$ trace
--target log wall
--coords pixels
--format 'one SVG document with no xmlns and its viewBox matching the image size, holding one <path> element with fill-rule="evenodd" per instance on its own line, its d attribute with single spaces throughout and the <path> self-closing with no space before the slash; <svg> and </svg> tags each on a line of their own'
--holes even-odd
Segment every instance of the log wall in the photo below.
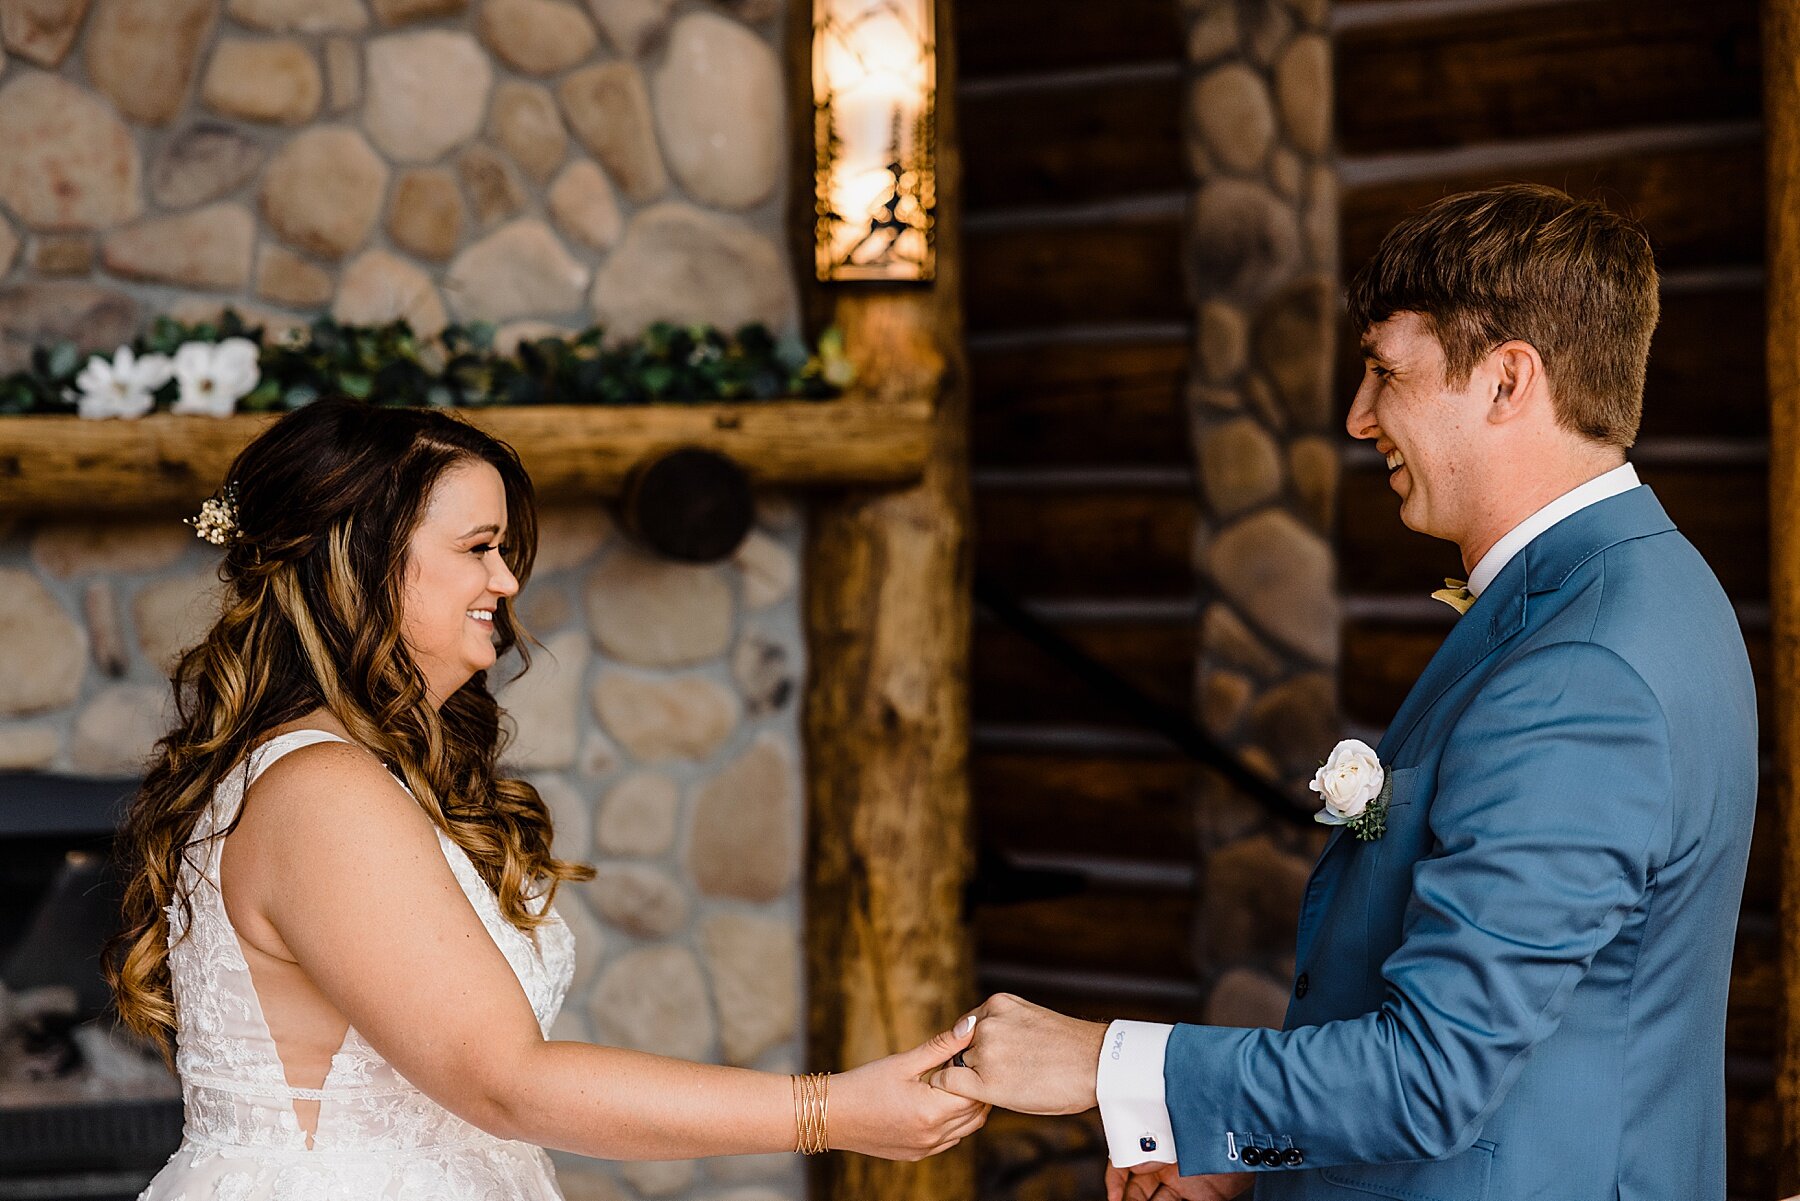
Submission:
<svg viewBox="0 0 1800 1201">
<path fill-rule="evenodd" d="M 1779 1023 L 1776 1086 L 1781 1126 L 1775 1173 L 1778 1190 L 1787 1195 L 1800 1187 L 1800 1002 L 1800 929 L 1800 890 L 1794 887 L 1800 862 L 1800 797 L 1796 793 L 1795 755 L 1800 746 L 1800 687 L 1795 686 L 1800 660 L 1800 530 L 1793 517 L 1800 508 L 1800 222 L 1795 213 L 1800 195 L 1800 5 L 1791 0 L 1768 0 L 1763 7 L 1766 124 L 1767 128 L 1769 308 L 1767 346 L 1771 434 L 1770 485 L 1772 518 L 1771 560 L 1773 664 L 1779 680 L 1773 702 L 1774 764 L 1768 783 L 1779 807 L 1780 839 L 1763 838 L 1753 876 L 1760 882 L 1785 879 L 1779 897 L 1758 896 L 1761 908 L 1779 907 L 1779 970 L 1764 970 L 1764 989 L 1744 988 L 1744 996 L 1762 995 L 1772 1002 L 1760 1007 L 1740 1006 L 1746 1017 L 1766 1028 Z"/>
</svg>

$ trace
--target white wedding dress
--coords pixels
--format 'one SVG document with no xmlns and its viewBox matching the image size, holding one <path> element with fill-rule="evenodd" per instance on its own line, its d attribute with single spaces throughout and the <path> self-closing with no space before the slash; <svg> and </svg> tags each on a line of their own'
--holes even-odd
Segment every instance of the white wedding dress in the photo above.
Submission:
<svg viewBox="0 0 1800 1201">
<path fill-rule="evenodd" d="M 222 840 L 206 838 L 234 818 L 249 783 L 284 753 L 337 736 L 310 728 L 277 736 L 251 751 L 247 764 L 226 776 L 198 826 L 180 881 L 192 896 L 192 923 L 183 939 L 181 907 L 170 905 L 171 973 L 179 1027 L 177 1063 L 185 1105 L 184 1143 L 141 1195 L 139 1201 L 561 1201 L 550 1160 L 539 1147 L 493 1137 L 444 1109 L 406 1081 L 353 1028 L 348 1030 L 320 1089 L 289 1086 L 235 931 L 227 915 L 218 885 Z M 562 1003 L 574 971 L 574 937 L 554 911 L 533 939 L 504 920 L 496 899 L 461 848 L 439 831 L 440 845 L 468 900 L 513 969 L 546 1033 Z M 321 1102 L 311 1147 L 292 1106 L 295 1099 Z"/>
</svg>

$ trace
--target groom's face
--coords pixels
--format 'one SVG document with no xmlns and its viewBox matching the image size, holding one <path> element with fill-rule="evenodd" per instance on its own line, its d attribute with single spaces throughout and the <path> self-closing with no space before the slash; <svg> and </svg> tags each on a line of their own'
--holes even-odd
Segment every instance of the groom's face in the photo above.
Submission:
<svg viewBox="0 0 1800 1201">
<path fill-rule="evenodd" d="M 1444 351 L 1424 318 L 1417 313 L 1401 312 L 1366 329 L 1362 342 L 1365 371 L 1345 425 L 1352 437 L 1373 441 L 1388 464 L 1390 486 L 1401 498 L 1401 519 L 1408 528 L 1459 543 L 1477 515 L 1481 420 L 1486 382 L 1478 368 L 1463 388 L 1453 389 L 1446 384 Z"/>
</svg>

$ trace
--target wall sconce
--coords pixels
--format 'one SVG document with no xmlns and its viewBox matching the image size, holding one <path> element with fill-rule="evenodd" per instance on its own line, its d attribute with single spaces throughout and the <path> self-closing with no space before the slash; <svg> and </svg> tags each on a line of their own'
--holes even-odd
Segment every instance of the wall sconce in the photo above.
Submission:
<svg viewBox="0 0 1800 1201">
<path fill-rule="evenodd" d="M 816 272 L 818 280 L 930 281 L 935 275 L 934 231 L 935 185 L 934 143 L 936 82 L 932 0 L 813 0 L 813 86 L 815 113 Z"/>
</svg>

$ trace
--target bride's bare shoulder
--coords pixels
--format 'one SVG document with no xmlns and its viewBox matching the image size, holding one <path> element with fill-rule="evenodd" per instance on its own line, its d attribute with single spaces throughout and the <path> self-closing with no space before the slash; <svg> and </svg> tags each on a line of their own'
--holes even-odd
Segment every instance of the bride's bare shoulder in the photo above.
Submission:
<svg viewBox="0 0 1800 1201">
<path fill-rule="evenodd" d="M 237 821 L 222 847 L 222 871 L 227 905 L 255 938 L 288 903 L 317 903 L 321 890 L 350 889 L 368 893 L 373 879 L 397 881 L 396 864 L 410 862 L 436 865 L 443 860 L 429 818 L 373 753 L 360 745 L 329 738 L 290 749 L 267 766 L 247 788 Z"/>
<path fill-rule="evenodd" d="M 328 738 L 286 751 L 259 774 L 246 792 L 241 825 L 280 827 L 285 834 L 307 829 L 340 828 L 349 821 L 368 832 L 372 826 L 394 823 L 399 830 L 423 830 L 430 822 L 395 777 L 371 751 L 352 742 Z M 292 731 L 280 730 L 269 737 Z"/>
</svg>

